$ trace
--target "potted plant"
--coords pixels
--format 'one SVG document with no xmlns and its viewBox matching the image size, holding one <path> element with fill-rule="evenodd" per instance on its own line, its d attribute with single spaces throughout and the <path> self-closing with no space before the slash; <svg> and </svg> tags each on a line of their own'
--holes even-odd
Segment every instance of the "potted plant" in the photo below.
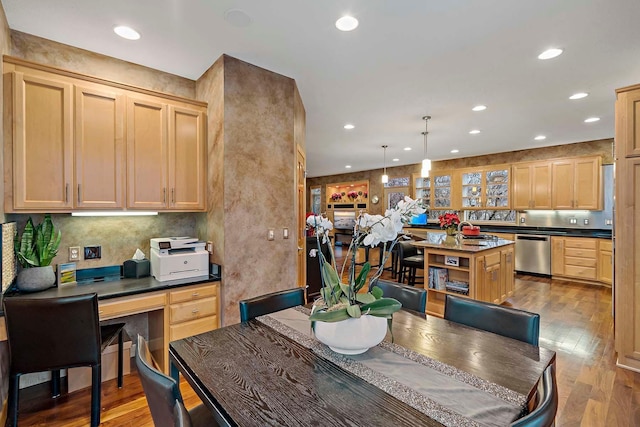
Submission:
<svg viewBox="0 0 640 427">
<path fill-rule="evenodd" d="M 330 347 L 334 351 L 345 354 L 359 354 L 378 344 L 384 339 L 393 314 L 401 308 L 401 303 L 393 298 L 384 298 L 382 290 L 376 286 L 371 286 L 380 277 L 389 254 L 399 239 L 404 237 L 401 233 L 404 225 L 408 223 L 412 216 L 425 212 L 419 201 L 407 197 L 393 209 L 387 210 L 384 216 L 361 213 L 357 218 L 351 242 L 340 275 L 337 271 L 334 253 L 329 244 L 331 260 L 327 260 L 320 249 L 320 243 L 328 242 L 328 234 L 334 225 L 324 216 L 310 216 L 306 223 L 315 226 L 318 248 L 311 251 L 310 256 L 319 256 L 322 281 L 321 298 L 314 303 L 310 318 L 316 338 Z M 369 262 L 365 263 L 356 278 L 355 263 L 358 248 L 369 246 L 374 247 L 384 243 L 383 258 L 376 272 L 367 281 L 371 268 Z M 350 262 L 347 283 L 343 283 L 344 271 L 349 258 Z M 368 281 L 370 290 L 366 292 L 360 292 Z"/>
<path fill-rule="evenodd" d="M 50 214 L 45 214 L 43 222 L 35 227 L 31 217 L 29 217 L 21 235 L 17 233 L 13 244 L 18 262 L 22 268 L 17 277 L 16 282 L 18 289 L 31 292 L 46 289 L 54 285 L 56 280 L 51 263 L 57 253 L 61 239 L 61 231 L 55 229 Z"/>
</svg>

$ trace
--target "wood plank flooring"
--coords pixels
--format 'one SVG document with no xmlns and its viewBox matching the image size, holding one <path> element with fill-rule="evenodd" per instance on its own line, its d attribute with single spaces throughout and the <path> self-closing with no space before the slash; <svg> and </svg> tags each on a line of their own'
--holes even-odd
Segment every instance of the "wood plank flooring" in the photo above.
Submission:
<svg viewBox="0 0 640 427">
<path fill-rule="evenodd" d="M 541 327 L 540 346 L 555 350 L 557 354 L 557 372 L 559 396 L 559 407 L 556 426 L 640 426 L 640 374 L 615 367 L 616 356 L 614 351 L 611 289 L 575 283 L 528 276 L 517 276 L 515 296 L 509 299 L 506 304 L 541 314 Z M 40 385 L 22 391 L 20 403 L 20 425 L 31 426 L 86 426 L 89 421 L 90 393 L 88 388 L 53 400 L 48 397 L 48 386 Z M 102 426 L 153 426 L 139 379 L 135 372 L 125 377 L 124 387 L 118 391 L 115 380 L 104 382 L 102 397 Z M 180 387 L 188 408 L 198 404 L 198 398 L 183 380 Z"/>
</svg>

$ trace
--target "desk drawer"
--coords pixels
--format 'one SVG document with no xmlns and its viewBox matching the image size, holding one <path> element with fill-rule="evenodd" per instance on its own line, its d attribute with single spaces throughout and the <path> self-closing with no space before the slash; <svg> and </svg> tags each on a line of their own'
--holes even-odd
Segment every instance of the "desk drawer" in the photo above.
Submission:
<svg viewBox="0 0 640 427">
<path fill-rule="evenodd" d="M 595 259 L 585 258 L 569 257 L 565 257 L 565 264 L 568 265 L 576 266 L 589 267 L 593 267 L 595 268 L 597 264 L 597 260 Z"/>
<path fill-rule="evenodd" d="M 170 342 L 216 329 L 218 326 L 218 315 L 212 315 L 214 316 L 205 317 L 195 320 L 185 322 L 175 325 L 170 325 Z"/>
<path fill-rule="evenodd" d="M 154 309 L 164 309 L 166 301 L 166 294 L 164 293 L 145 296 L 135 298 L 127 297 L 119 298 L 99 303 L 99 315 L 101 320 L 109 318 L 118 317 L 125 315 L 134 314 L 147 311 Z"/>
<path fill-rule="evenodd" d="M 567 265 L 565 265 L 565 275 L 569 276 L 587 279 L 591 279 L 596 280 L 596 268 Z"/>
<path fill-rule="evenodd" d="M 218 291 L 217 284 L 205 284 L 205 285 L 189 287 L 188 289 L 172 291 L 170 294 L 170 303 L 173 304 L 187 301 L 191 301 L 204 298 L 213 297 L 217 297 Z"/>
<path fill-rule="evenodd" d="M 600 246 L 599 247 L 601 251 L 612 251 L 612 241 L 610 240 L 600 240 L 599 244 Z"/>
<path fill-rule="evenodd" d="M 596 259 L 596 249 L 589 249 L 573 248 L 565 247 L 565 257 L 575 257 L 592 259 Z"/>
<path fill-rule="evenodd" d="M 170 323 L 173 324 L 196 319 L 217 314 L 217 297 L 212 297 L 176 304 L 172 304 L 170 307 Z"/>
<path fill-rule="evenodd" d="M 597 243 L 595 239 L 587 238 L 565 238 L 565 248 L 591 249 L 595 250 Z"/>
</svg>

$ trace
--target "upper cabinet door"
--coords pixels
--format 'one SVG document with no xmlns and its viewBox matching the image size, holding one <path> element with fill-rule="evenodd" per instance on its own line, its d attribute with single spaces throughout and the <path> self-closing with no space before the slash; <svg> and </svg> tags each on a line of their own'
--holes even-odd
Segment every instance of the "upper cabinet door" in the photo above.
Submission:
<svg viewBox="0 0 640 427">
<path fill-rule="evenodd" d="M 531 188 L 532 208 L 537 209 L 552 209 L 551 190 L 552 187 L 551 182 L 551 163 L 547 162 L 541 162 L 539 163 L 535 163 L 531 165 L 531 173 L 532 175 Z"/>
<path fill-rule="evenodd" d="M 433 197 L 432 195 L 432 208 L 436 210 L 455 209 L 456 207 L 453 202 L 454 187 L 453 186 L 453 176 L 451 171 L 432 171 L 431 174 Z"/>
<path fill-rule="evenodd" d="M 601 180 L 601 157 L 597 157 L 579 158 L 575 159 L 574 190 L 575 207 L 578 209 L 597 210 L 603 209 L 602 185 Z"/>
<path fill-rule="evenodd" d="M 206 170 L 206 159 L 205 116 L 204 112 L 200 110 L 169 106 L 169 113 L 169 208 L 177 210 L 203 210 L 205 206 Z"/>
<path fill-rule="evenodd" d="M 486 189 L 485 208 L 508 209 L 511 207 L 510 192 L 510 168 L 507 164 L 493 169 L 485 169 L 485 179 Z"/>
<path fill-rule="evenodd" d="M 637 90 L 618 94 L 618 100 L 616 103 L 616 126 L 620 128 L 621 132 L 616 133 L 624 133 L 624 145 L 623 149 L 626 157 L 640 156 L 640 91 Z"/>
<path fill-rule="evenodd" d="M 73 142 L 72 89 L 71 84 L 44 77 L 26 75 L 16 71 L 13 75 L 13 192 L 13 209 L 70 209 L 72 205 L 71 187 L 73 167 L 72 162 Z"/>
<path fill-rule="evenodd" d="M 166 104 L 150 100 L 127 97 L 127 208 L 159 210 L 167 208 L 169 195 L 168 182 L 167 105 Z"/>
<path fill-rule="evenodd" d="M 575 204 L 574 197 L 574 188 L 573 184 L 574 180 L 574 163 L 572 159 L 554 161 L 552 165 L 552 203 L 554 209 L 574 209 Z"/>
<path fill-rule="evenodd" d="M 75 144 L 75 179 L 74 192 L 75 206 L 79 208 L 120 209 L 124 208 L 124 180 L 125 176 L 124 145 L 124 97 L 117 92 L 88 87 L 76 86 L 76 98 L 75 107 L 76 121 Z"/>
<path fill-rule="evenodd" d="M 533 177 L 531 164 L 517 164 L 513 166 L 513 208 L 517 210 L 526 210 L 532 208 L 533 203 L 531 191 Z"/>
</svg>

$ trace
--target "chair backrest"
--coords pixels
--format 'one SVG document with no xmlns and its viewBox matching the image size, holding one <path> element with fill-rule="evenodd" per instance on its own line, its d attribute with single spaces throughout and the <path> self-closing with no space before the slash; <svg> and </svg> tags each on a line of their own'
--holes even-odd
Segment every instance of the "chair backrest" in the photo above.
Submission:
<svg viewBox="0 0 640 427">
<path fill-rule="evenodd" d="M 411 256 L 417 255 L 418 251 L 417 247 L 412 244 L 412 241 L 401 240 L 396 243 L 398 250 L 398 256 L 401 262 L 404 259 Z"/>
<path fill-rule="evenodd" d="M 373 286 L 377 286 L 382 289 L 384 297 L 394 298 L 400 302 L 404 308 L 424 313 L 426 309 L 427 295 L 427 290 L 384 280 L 378 279 L 370 285 L 370 290 Z"/>
<path fill-rule="evenodd" d="M 304 288 L 295 288 L 293 289 L 279 291 L 240 301 L 239 304 L 241 321 L 247 321 L 256 317 L 304 304 Z"/>
<path fill-rule="evenodd" d="M 101 339 L 98 312 L 98 302 L 96 293 L 75 296 L 54 298 L 40 298 L 33 296 L 19 296 L 5 297 L 3 301 L 11 362 L 11 371 L 18 374 L 53 370 L 81 366 L 95 366 L 101 362 Z"/>
<path fill-rule="evenodd" d="M 555 418 L 558 406 L 558 399 L 557 386 L 555 372 L 555 364 L 550 364 L 543 373 L 541 392 L 539 397 L 538 404 L 535 409 L 526 416 L 515 421 L 509 426 L 513 427 L 549 427 L 554 425 Z"/>
<path fill-rule="evenodd" d="M 156 427 L 173 426 L 175 422 L 174 417 L 174 407 L 176 400 L 182 403 L 182 397 L 178 385 L 174 379 L 166 375 L 156 368 L 156 365 L 150 352 L 146 341 L 142 336 L 138 335 L 135 359 L 138 372 L 153 420 Z"/>
<path fill-rule="evenodd" d="M 537 346 L 539 341 L 539 326 L 540 318 L 539 314 L 529 312 L 521 310 L 447 294 L 446 296 L 444 318 L 451 321 L 519 340 Z"/>
<path fill-rule="evenodd" d="M 190 416 L 184 405 L 177 399 L 174 404 L 174 427 L 191 427 L 192 425 Z"/>
</svg>

